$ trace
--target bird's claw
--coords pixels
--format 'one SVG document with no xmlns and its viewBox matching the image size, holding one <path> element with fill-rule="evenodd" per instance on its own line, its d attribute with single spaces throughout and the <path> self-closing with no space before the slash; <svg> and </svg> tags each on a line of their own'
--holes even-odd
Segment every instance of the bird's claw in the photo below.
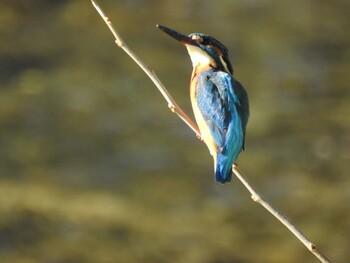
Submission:
<svg viewBox="0 0 350 263">
<path fill-rule="evenodd" d="M 197 138 L 201 141 L 203 141 L 203 139 L 201 135 L 202 134 L 196 134 Z"/>
</svg>

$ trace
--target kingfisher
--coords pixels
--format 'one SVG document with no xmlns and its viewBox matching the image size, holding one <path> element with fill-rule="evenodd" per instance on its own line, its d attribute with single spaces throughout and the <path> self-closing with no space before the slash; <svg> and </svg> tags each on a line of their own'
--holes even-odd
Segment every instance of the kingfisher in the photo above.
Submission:
<svg viewBox="0 0 350 263">
<path fill-rule="evenodd" d="M 202 33 L 193 33 L 186 35 L 162 25 L 157 25 L 157 27 L 167 34 L 181 43 L 186 47 L 192 62 L 193 69 L 190 84 L 190 94 L 191 102 L 195 118 L 201 134 L 201 138 L 207 146 L 214 160 L 214 165 L 215 181 L 223 184 L 231 181 L 232 175 L 232 166 L 236 161 L 240 153 L 244 148 L 246 129 L 249 116 L 249 104 L 247 92 L 240 83 L 233 76 L 233 68 L 229 59 L 227 48 L 219 41 L 213 37 Z"/>
</svg>

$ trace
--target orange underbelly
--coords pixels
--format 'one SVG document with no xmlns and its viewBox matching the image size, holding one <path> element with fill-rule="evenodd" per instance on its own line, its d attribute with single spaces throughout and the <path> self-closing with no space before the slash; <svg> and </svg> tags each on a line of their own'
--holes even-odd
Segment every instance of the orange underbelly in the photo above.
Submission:
<svg viewBox="0 0 350 263">
<path fill-rule="evenodd" d="M 216 159 L 217 147 L 217 146 L 214 141 L 209 128 L 204 119 L 198 107 L 196 98 L 196 94 L 197 80 L 198 76 L 195 74 L 193 74 L 190 88 L 190 92 L 191 102 L 195 118 L 198 126 L 201 133 L 201 136 L 203 140 L 207 146 L 210 152 L 210 154 L 214 157 L 214 161 Z"/>
</svg>

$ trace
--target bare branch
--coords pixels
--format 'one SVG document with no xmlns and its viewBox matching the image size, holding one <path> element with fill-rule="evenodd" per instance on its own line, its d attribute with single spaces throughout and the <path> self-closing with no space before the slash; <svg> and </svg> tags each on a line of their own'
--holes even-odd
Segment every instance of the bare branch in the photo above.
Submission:
<svg viewBox="0 0 350 263">
<path fill-rule="evenodd" d="M 183 111 L 176 103 L 175 101 L 156 75 L 152 69 L 148 66 L 129 48 L 116 31 L 108 17 L 104 13 L 100 7 L 92 0 L 91 0 L 92 4 L 105 22 L 115 38 L 115 43 L 121 48 L 140 66 L 153 82 L 166 100 L 171 111 L 177 114 L 196 134 L 198 138 L 201 138 L 199 130 L 197 126 Z M 237 165 L 233 165 L 232 169 L 235 174 L 251 194 L 252 199 L 256 202 L 260 204 L 266 209 L 282 223 L 323 263 L 331 263 L 331 261 L 324 256 L 310 240 L 297 229 L 287 217 L 276 209 L 261 195 L 258 192 L 246 179 L 239 170 Z"/>
<path fill-rule="evenodd" d="M 92 4 L 105 22 L 115 38 L 115 43 L 127 53 L 139 66 L 149 77 L 153 82 L 166 100 L 171 111 L 175 113 L 195 132 L 197 137 L 201 138 L 200 132 L 197 126 L 185 113 L 176 103 L 175 101 L 159 79 L 152 69 L 141 60 L 126 44 L 117 32 L 109 19 L 104 13 L 101 8 L 97 5 L 95 1 L 91 0 Z"/>
<path fill-rule="evenodd" d="M 248 190 L 251 194 L 251 198 L 256 202 L 263 206 L 267 210 L 274 216 L 283 224 L 303 243 L 321 262 L 326 263 L 331 263 L 331 261 L 324 256 L 317 248 L 315 244 L 313 243 L 303 234 L 301 232 L 285 215 L 272 206 L 272 204 L 259 193 L 247 180 L 242 174 L 239 169 L 238 165 L 233 165 L 233 171 L 237 177 L 243 184 Z"/>
</svg>

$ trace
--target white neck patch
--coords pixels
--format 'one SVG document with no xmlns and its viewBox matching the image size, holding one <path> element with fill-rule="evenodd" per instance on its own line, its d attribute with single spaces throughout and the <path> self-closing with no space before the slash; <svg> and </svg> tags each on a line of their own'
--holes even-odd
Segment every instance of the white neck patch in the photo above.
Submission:
<svg viewBox="0 0 350 263">
<path fill-rule="evenodd" d="M 211 65 L 215 66 L 216 63 L 215 63 L 214 59 L 210 56 L 204 51 L 200 48 L 192 45 L 187 44 L 186 47 L 190 56 L 192 63 L 193 67 L 196 67 L 197 65 L 206 66 L 211 64 Z"/>
</svg>

